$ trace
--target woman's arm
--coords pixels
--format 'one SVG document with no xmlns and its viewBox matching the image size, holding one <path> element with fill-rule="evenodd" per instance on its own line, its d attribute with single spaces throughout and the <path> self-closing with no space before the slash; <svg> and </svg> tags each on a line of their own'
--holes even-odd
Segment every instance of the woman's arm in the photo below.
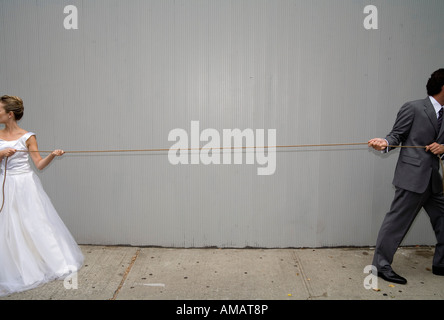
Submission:
<svg viewBox="0 0 444 320">
<path fill-rule="evenodd" d="M 15 154 L 16 150 L 16 149 L 11 148 L 7 148 L 0 151 L 0 161 L 2 161 L 4 157 L 9 157 Z"/>
<path fill-rule="evenodd" d="M 38 148 L 37 141 L 35 137 L 36 136 L 31 136 L 27 141 L 27 146 L 30 152 L 31 150 L 30 155 L 35 165 L 38 170 L 42 170 L 51 163 L 51 162 L 56 156 L 60 156 L 64 154 L 64 151 L 59 149 L 55 150 L 43 159 L 38 151 Z"/>
</svg>

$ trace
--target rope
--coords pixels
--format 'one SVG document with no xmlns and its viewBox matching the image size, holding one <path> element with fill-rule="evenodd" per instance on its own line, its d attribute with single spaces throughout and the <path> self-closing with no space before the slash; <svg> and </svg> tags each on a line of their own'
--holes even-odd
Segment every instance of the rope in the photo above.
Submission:
<svg viewBox="0 0 444 320">
<path fill-rule="evenodd" d="M 8 157 L 6 157 L 5 160 L 4 177 L 2 187 L 2 204 L 0 209 L 0 213 L 1 212 L 4 206 L 5 196 L 5 190 L 4 186 L 5 188 L 6 176 L 6 172 Z"/>
<path fill-rule="evenodd" d="M 64 153 L 68 154 L 91 153 L 113 153 L 136 152 L 151 152 L 174 151 L 182 150 L 185 151 L 201 150 L 214 149 L 220 149 L 218 150 L 229 149 L 233 150 L 236 149 L 256 149 L 261 148 L 265 149 L 276 148 L 293 148 L 316 147 L 350 146 L 364 145 L 368 145 L 368 142 L 359 142 L 357 143 L 341 143 L 319 144 L 307 144 L 287 145 L 265 146 L 254 146 L 224 147 L 212 148 L 214 147 L 204 148 L 180 148 L 174 149 L 168 148 L 140 149 L 124 149 L 102 150 L 86 150 L 64 151 Z M 4 180 L 3 178 L 2 192 L 3 198 L 1 207 L 0 212 L 2 211 L 4 205 L 5 197 L 5 184 L 6 178 L 7 164 L 8 156 L 5 159 Z M 31 152 L 50 153 L 54 151 L 38 150 L 16 150 L 16 152 L 22 152 L 33 153 Z M 399 146 L 389 145 L 386 147 L 395 148 L 427 148 L 424 146 Z M 444 174 L 444 164 L 442 159 L 438 156 L 440 160 L 441 167 Z M 444 189 L 444 178 L 443 180 L 443 191 Z"/>
<path fill-rule="evenodd" d="M 438 155 L 436 156 L 438 156 L 441 168 L 442 176 L 443 174 L 442 179 L 443 191 L 444 193 L 444 162 L 442 158 Z"/>
<path fill-rule="evenodd" d="M 368 142 L 362 142 L 360 143 L 342 143 L 320 144 L 309 144 L 287 145 L 265 146 L 244 146 L 220 147 L 185 148 L 178 148 L 174 149 L 168 148 L 141 149 L 122 149 L 100 150 L 86 150 L 64 151 L 64 153 L 70 154 L 81 153 L 113 153 L 136 152 L 153 152 L 172 151 L 176 151 L 181 150 L 186 151 L 216 149 L 222 150 L 223 149 L 250 149 L 265 148 L 263 149 L 272 148 L 291 148 L 314 147 L 322 147 L 343 146 L 347 146 L 368 145 Z M 427 148 L 424 146 L 398 146 L 390 145 L 387 147 L 394 148 Z M 50 153 L 54 151 L 30 150 L 15 150 L 18 152 L 24 152 L 33 153 L 31 152 Z"/>
</svg>

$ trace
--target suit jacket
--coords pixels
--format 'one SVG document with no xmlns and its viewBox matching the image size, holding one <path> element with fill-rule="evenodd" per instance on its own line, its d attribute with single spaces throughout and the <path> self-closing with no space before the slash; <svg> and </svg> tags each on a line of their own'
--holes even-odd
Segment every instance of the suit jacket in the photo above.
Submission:
<svg viewBox="0 0 444 320">
<path fill-rule="evenodd" d="M 435 110 L 428 96 L 426 99 L 418 100 L 405 103 L 399 111 L 394 125 L 392 131 L 385 137 L 389 145 L 396 146 L 401 144 L 408 146 L 425 146 L 435 142 L 444 144 L 444 121 L 439 133 L 437 118 Z M 401 148 L 394 175 L 393 184 L 397 187 L 410 191 L 418 193 L 424 193 L 429 184 L 431 178 L 433 193 L 439 193 L 443 191 L 441 175 L 439 173 L 439 160 L 437 156 L 430 152 L 426 152 L 424 148 Z M 390 151 L 394 147 L 388 147 Z"/>
</svg>

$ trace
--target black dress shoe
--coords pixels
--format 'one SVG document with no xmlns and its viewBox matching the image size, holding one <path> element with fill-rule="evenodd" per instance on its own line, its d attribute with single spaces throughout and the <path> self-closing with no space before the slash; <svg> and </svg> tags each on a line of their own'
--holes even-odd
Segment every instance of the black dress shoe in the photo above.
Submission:
<svg viewBox="0 0 444 320">
<path fill-rule="evenodd" d="M 389 282 L 391 282 L 401 284 L 406 284 L 407 282 L 407 280 L 401 276 L 397 274 L 392 270 L 390 271 L 382 272 L 378 272 L 377 276 Z"/>
<path fill-rule="evenodd" d="M 444 267 L 432 266 L 432 273 L 436 275 L 444 276 Z"/>
</svg>

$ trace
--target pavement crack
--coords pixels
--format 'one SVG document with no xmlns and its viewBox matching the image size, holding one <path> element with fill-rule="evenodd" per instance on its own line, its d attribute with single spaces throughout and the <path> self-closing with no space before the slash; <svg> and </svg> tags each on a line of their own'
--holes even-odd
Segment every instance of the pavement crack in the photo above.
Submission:
<svg viewBox="0 0 444 320">
<path fill-rule="evenodd" d="M 115 291 L 112 298 L 108 299 L 111 300 L 115 300 L 124 284 L 126 279 L 134 264 L 140 252 L 140 248 L 139 247 L 134 255 L 131 260 L 130 263 L 126 269 L 121 281 L 118 287 Z"/>
<path fill-rule="evenodd" d="M 308 295 L 308 297 L 307 299 L 309 300 L 315 297 L 312 290 L 311 285 L 306 275 L 303 267 L 302 262 L 299 257 L 295 251 L 293 251 L 293 254 L 298 266 L 301 273 L 303 283 Z"/>
</svg>

